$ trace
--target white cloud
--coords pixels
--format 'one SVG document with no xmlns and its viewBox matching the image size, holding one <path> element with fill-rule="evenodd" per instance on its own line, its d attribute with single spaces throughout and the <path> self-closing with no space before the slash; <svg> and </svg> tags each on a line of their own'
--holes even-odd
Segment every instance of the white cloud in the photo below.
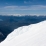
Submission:
<svg viewBox="0 0 46 46">
<path fill-rule="evenodd" d="M 32 4 L 34 2 L 28 1 L 24 1 L 24 4 Z"/>
<path fill-rule="evenodd" d="M 23 14 L 28 14 L 28 15 L 42 15 L 43 14 L 43 15 L 46 15 L 46 14 L 44 14 L 46 10 L 46 6 L 45 5 L 32 5 L 32 6 L 5 6 L 5 7 L 0 8 L 0 10 L 1 11 L 0 14 L 4 14 L 5 15 L 6 14 L 6 15 L 23 15 Z M 44 10 L 44 12 L 42 14 L 41 13 L 34 12 L 34 11 L 41 10 L 43 11 Z M 26 9 L 28 13 L 26 13 Z M 33 13 L 31 12 L 30 11 L 33 11 Z M 16 10 L 19 10 L 16 12 Z M 22 11 L 22 13 L 20 13 Z M 23 13 L 25 11 L 25 13 Z M 31 10 L 29 11 L 29 10 Z M 5 10 L 5 11 L 4 10 Z M 20 12 L 19 12 L 20 11 Z M 39 12 L 39 11 L 38 12 Z M 30 13 L 29 12 L 30 12 Z M 29 13 L 29 14 L 28 14 Z"/>
<path fill-rule="evenodd" d="M 25 4 L 28 4 L 26 3 L 28 2 L 24 1 Z"/>
<path fill-rule="evenodd" d="M 6 4 L 8 4 L 7 2 Z"/>
<path fill-rule="evenodd" d="M 3 8 L 8 8 L 11 9 L 9 8 L 13 9 L 19 7 L 17 6 L 6 6 Z"/>
<path fill-rule="evenodd" d="M 42 5 L 34 5 L 30 6 L 5 6 L 4 9 L 15 10 L 42 10 L 46 9 L 46 6 Z"/>
</svg>

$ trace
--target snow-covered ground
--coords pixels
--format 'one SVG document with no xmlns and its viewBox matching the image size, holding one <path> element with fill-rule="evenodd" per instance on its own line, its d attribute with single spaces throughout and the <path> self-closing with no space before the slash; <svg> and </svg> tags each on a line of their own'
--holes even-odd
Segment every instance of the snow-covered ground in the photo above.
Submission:
<svg viewBox="0 0 46 46">
<path fill-rule="evenodd" d="M 16 29 L 11 33 L 10 33 L 4 41 L 0 43 L 0 46 L 46 46 L 46 20 L 44 21 L 43 21 L 39 23 L 26 26 L 23 26 Z"/>
</svg>

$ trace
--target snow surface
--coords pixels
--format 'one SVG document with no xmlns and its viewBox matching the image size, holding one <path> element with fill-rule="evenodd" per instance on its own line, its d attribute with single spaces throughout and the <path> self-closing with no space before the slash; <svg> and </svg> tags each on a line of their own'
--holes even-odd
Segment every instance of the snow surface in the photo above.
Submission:
<svg viewBox="0 0 46 46">
<path fill-rule="evenodd" d="M 43 21 L 39 23 L 26 26 L 23 26 L 16 29 L 11 33 L 10 33 L 4 41 L 0 43 L 0 46 L 46 46 L 46 21 Z"/>
</svg>

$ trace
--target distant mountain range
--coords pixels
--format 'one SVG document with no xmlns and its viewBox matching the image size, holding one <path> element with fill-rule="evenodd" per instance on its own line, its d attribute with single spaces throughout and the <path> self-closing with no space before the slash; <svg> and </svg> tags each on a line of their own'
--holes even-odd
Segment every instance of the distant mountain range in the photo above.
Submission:
<svg viewBox="0 0 46 46">
<path fill-rule="evenodd" d="M 32 24 L 33 24 L 46 20 L 46 16 L 32 16 L 28 15 L 24 16 L 11 16 L 13 15 L 9 16 L 6 16 L 0 15 L 0 42 L 4 40 L 6 38 L 9 33 L 10 33 L 15 29 L 22 26 L 26 26 Z"/>
</svg>

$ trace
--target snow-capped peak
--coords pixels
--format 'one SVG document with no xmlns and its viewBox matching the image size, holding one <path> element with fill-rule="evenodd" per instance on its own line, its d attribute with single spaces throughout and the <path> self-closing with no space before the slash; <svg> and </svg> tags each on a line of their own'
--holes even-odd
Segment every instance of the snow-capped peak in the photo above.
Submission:
<svg viewBox="0 0 46 46">
<path fill-rule="evenodd" d="M 46 21 L 44 21 L 36 24 L 32 24 L 28 26 L 23 26 L 16 29 L 11 33 L 10 33 L 4 41 L 0 43 L 0 46 L 46 46 Z"/>
</svg>

